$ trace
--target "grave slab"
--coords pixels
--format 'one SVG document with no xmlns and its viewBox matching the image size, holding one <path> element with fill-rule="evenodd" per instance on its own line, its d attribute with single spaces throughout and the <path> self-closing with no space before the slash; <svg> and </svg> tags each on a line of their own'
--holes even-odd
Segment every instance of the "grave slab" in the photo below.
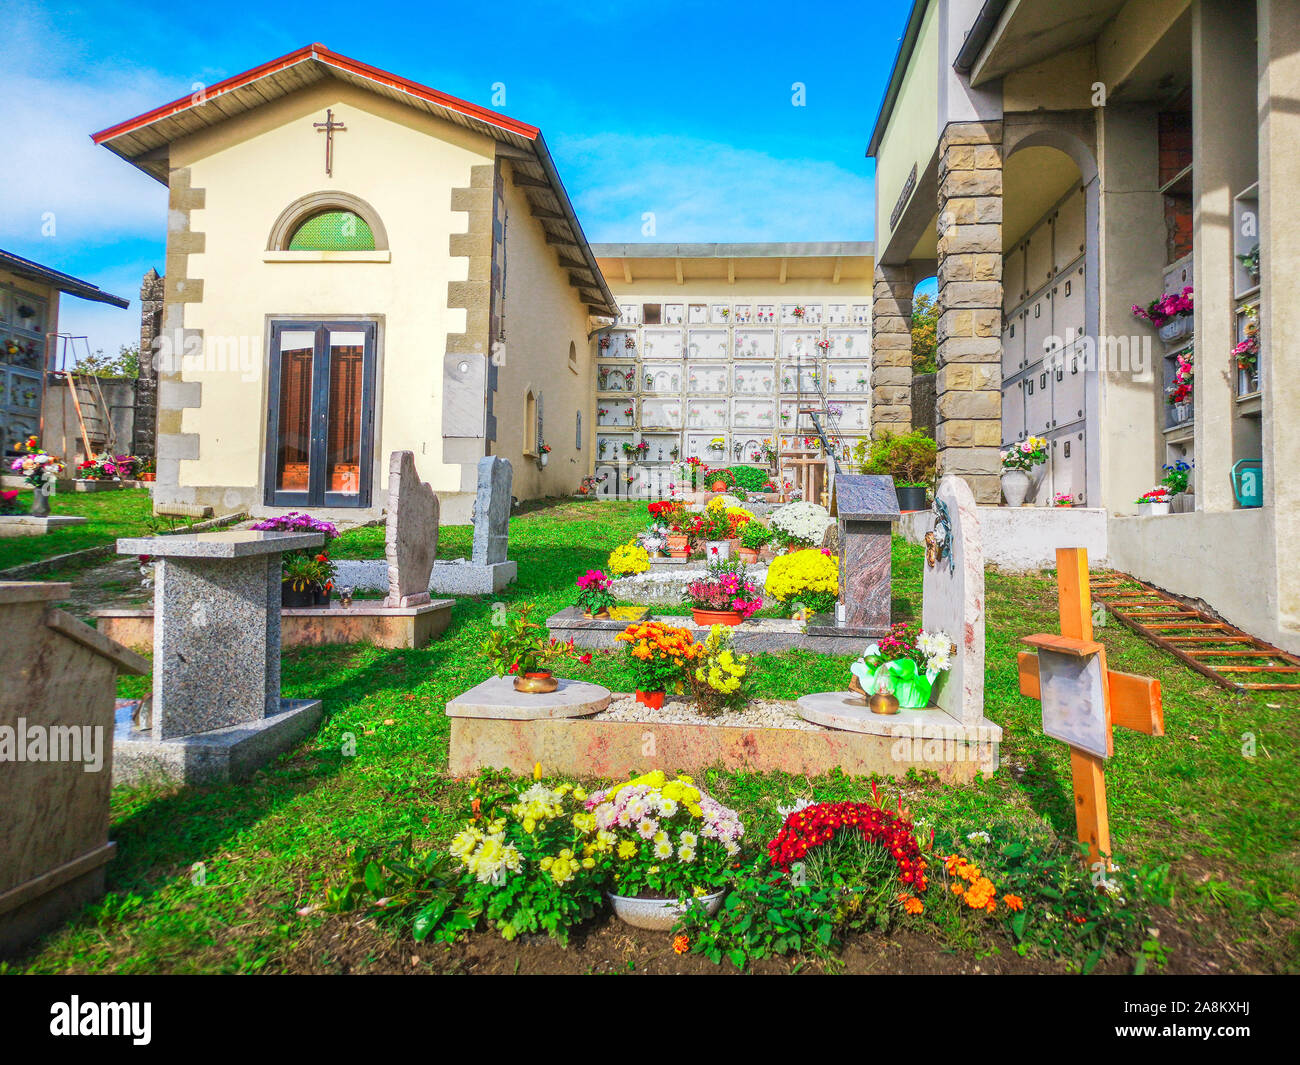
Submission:
<svg viewBox="0 0 1300 1065">
<path fill-rule="evenodd" d="M 481 566 L 489 566 L 507 562 L 508 526 L 512 502 L 512 467 L 508 460 L 494 455 L 479 459 L 478 468 L 477 494 L 474 512 L 474 530 L 472 546 L 472 561 Z"/>
<path fill-rule="evenodd" d="M 492 565 L 478 565 L 469 560 L 440 560 L 435 561 L 430 574 L 428 590 L 431 596 L 466 595 L 488 595 L 502 591 L 517 578 L 518 566 L 516 562 L 508 561 Z M 336 584 L 340 587 L 350 586 L 356 589 L 383 591 L 389 590 L 388 562 L 384 560 L 338 559 L 336 563 Z"/>
<path fill-rule="evenodd" d="M 64 515 L 52 515 L 41 517 L 30 515 L 2 515 L 0 519 L 0 538 L 41 535 L 63 528 L 85 524 L 88 519 L 80 516 Z"/>
<path fill-rule="evenodd" d="M 157 739 L 152 731 L 137 731 L 132 724 L 133 700 L 118 700 L 115 722 L 112 779 L 113 785 L 166 781 L 196 785 L 218 785 L 244 779 L 273 758 L 290 749 L 316 730 L 324 711 L 322 701 L 280 699 L 272 712 L 258 719 L 170 739 Z"/>
<path fill-rule="evenodd" d="M 608 689 L 594 684 L 558 678 L 558 689 L 549 693 L 523 693 L 515 690 L 512 676 L 490 678 L 448 702 L 445 711 L 448 717 L 499 720 L 536 720 L 580 717 L 598 713 L 609 705 L 611 694 Z"/>
</svg>

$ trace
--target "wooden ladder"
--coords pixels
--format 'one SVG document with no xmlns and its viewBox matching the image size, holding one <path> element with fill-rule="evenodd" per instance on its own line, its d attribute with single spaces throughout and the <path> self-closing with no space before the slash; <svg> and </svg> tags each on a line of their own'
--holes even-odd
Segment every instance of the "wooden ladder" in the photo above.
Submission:
<svg viewBox="0 0 1300 1065">
<path fill-rule="evenodd" d="M 1189 667 L 1227 689 L 1238 691 L 1300 691 L 1300 659 L 1235 627 L 1214 618 L 1129 575 L 1116 572 L 1103 572 L 1090 577 L 1091 597 L 1127 627 L 1181 660 Z"/>
</svg>

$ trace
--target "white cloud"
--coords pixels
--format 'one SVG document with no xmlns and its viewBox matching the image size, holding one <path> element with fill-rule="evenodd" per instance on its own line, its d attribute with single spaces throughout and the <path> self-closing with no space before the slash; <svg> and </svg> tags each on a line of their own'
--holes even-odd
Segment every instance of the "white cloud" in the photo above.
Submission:
<svg viewBox="0 0 1300 1065">
<path fill-rule="evenodd" d="M 694 138 L 608 134 L 577 138 L 560 138 L 554 147 L 558 166 L 575 201 L 575 208 L 589 239 L 599 242 L 653 240 L 657 242 L 871 240 L 874 204 L 871 178 L 816 158 L 780 158 L 762 151 Z M 642 214 L 653 212 L 657 229 L 653 238 L 641 234 Z"/>
</svg>

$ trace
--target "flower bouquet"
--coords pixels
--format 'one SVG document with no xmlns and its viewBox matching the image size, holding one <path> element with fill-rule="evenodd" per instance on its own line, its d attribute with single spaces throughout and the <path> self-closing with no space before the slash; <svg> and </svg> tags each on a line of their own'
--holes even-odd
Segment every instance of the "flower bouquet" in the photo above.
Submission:
<svg viewBox="0 0 1300 1065">
<path fill-rule="evenodd" d="M 633 674 L 637 701 L 653 708 L 661 708 L 666 688 L 682 683 L 687 669 L 692 668 L 695 662 L 707 654 L 706 645 L 696 643 L 690 630 L 651 621 L 631 624 L 614 639 L 626 645 L 626 662 Z"/>
<path fill-rule="evenodd" d="M 695 901 L 709 914 L 717 911 L 745 830 L 737 814 L 702 792 L 688 775 L 671 779 L 660 769 L 607 789 L 591 793 L 584 804 L 595 820 L 597 866 L 614 885 L 609 896 L 619 918 L 636 927 L 667 931 Z"/>
<path fill-rule="evenodd" d="M 751 616 L 762 607 L 762 599 L 757 586 L 746 574 L 745 564 L 740 561 L 719 560 L 710 562 L 705 576 L 688 582 L 682 597 L 691 607 L 693 619 L 697 625 L 737 625 Z"/>
<path fill-rule="evenodd" d="M 955 647 L 950 637 L 942 632 L 928 633 L 902 621 L 892 626 L 889 634 L 866 648 L 861 658 L 850 666 L 852 677 L 849 689 L 865 696 L 882 690 L 892 693 L 902 708 L 923 708 L 929 704 L 933 686 L 939 675 L 950 668 Z"/>
<path fill-rule="evenodd" d="M 1161 484 L 1147 491 L 1135 501 L 1139 508 L 1139 515 L 1144 516 L 1151 516 L 1164 515 L 1170 513 L 1170 490 L 1167 485 Z"/>
</svg>

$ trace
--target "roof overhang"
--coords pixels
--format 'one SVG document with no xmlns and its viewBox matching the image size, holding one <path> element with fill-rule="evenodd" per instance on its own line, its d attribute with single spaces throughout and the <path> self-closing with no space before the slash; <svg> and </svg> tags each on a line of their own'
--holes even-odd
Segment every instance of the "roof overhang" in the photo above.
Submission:
<svg viewBox="0 0 1300 1065">
<path fill-rule="evenodd" d="M 1094 40 L 1108 21 L 1125 6 L 1126 0 L 1070 0 L 1068 15 L 1063 15 L 1060 0 L 987 0 L 954 66 L 960 73 L 969 74 L 970 84 L 976 87 Z"/>
<path fill-rule="evenodd" d="M 775 279 L 779 281 L 821 279 L 832 281 L 872 281 L 874 270 L 874 244 L 870 242 L 756 242 L 752 243 L 698 243 L 688 244 L 616 243 L 591 245 L 594 256 L 616 283 L 631 284 L 635 281 L 665 280 L 678 284 L 699 280 L 737 280 Z"/>
<path fill-rule="evenodd" d="M 102 291 L 98 286 L 8 252 L 0 251 L 0 268 L 17 276 L 49 285 L 64 293 L 90 301 L 102 303 L 124 309 L 129 307 L 130 300 Z"/>
<path fill-rule="evenodd" d="M 93 140 L 163 183 L 168 184 L 170 143 L 331 78 L 361 88 L 490 137 L 498 143 L 498 154 L 509 159 L 523 193 L 546 232 L 549 243 L 567 246 L 577 253 L 581 269 L 571 268 L 570 279 L 594 314 L 616 314 L 618 309 L 591 253 L 568 196 L 538 128 L 334 52 L 315 43 L 214 84 L 202 92 L 181 98 L 91 135 Z"/>
</svg>

